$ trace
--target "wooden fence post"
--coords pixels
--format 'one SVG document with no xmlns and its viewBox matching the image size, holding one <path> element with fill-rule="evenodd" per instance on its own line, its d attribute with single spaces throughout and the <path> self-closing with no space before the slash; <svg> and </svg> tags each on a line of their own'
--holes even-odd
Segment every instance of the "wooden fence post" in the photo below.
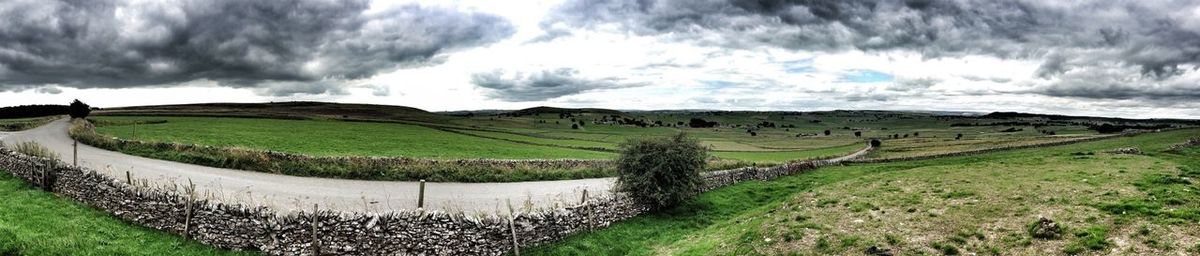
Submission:
<svg viewBox="0 0 1200 256">
<path fill-rule="evenodd" d="M 588 193 L 587 189 L 583 189 L 582 194 L 581 200 L 580 204 L 586 204 L 588 195 Z"/>
<path fill-rule="evenodd" d="M 418 209 L 423 209 L 424 204 L 425 188 L 425 184 L 426 182 L 424 179 L 420 180 L 419 191 L 418 205 Z"/>
<path fill-rule="evenodd" d="M 184 228 L 184 238 L 190 238 L 190 225 L 193 214 L 193 207 L 195 195 L 195 186 L 191 179 L 189 179 L 189 186 L 187 190 L 189 194 L 188 198 L 186 202 L 185 219 Z"/>
<path fill-rule="evenodd" d="M 320 255 L 321 253 L 320 246 L 320 242 L 318 238 L 318 217 L 317 219 L 318 211 L 318 204 L 314 204 L 311 220 L 312 238 L 311 243 L 312 247 L 313 255 Z"/>
<path fill-rule="evenodd" d="M 78 141 L 73 139 L 73 165 L 77 167 L 78 167 Z"/>
<path fill-rule="evenodd" d="M 125 172 L 126 180 L 128 185 L 132 185 L 132 181 L 130 172 L 128 171 Z"/>
<path fill-rule="evenodd" d="M 48 191 L 48 178 L 49 162 L 45 162 L 42 167 L 41 169 L 41 173 L 40 184 L 43 190 Z"/>
<path fill-rule="evenodd" d="M 517 220 L 516 215 L 509 214 L 509 230 L 512 231 L 512 255 L 521 256 L 521 243 L 517 241 Z"/>
</svg>

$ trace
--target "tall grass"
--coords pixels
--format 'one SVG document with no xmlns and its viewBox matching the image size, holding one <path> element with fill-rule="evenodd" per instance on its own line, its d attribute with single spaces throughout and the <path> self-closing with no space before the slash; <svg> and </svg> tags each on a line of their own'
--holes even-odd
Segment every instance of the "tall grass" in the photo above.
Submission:
<svg viewBox="0 0 1200 256">
<path fill-rule="evenodd" d="M 26 142 L 17 143 L 12 149 L 17 152 L 27 155 L 34 156 L 56 160 L 60 160 L 60 156 L 56 153 L 45 147 L 35 142 L 30 142 L 28 141 Z"/>
</svg>

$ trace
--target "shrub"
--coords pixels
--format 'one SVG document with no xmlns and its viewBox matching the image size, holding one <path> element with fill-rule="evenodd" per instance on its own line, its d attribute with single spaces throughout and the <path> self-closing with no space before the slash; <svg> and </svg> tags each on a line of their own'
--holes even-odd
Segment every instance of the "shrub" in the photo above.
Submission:
<svg viewBox="0 0 1200 256">
<path fill-rule="evenodd" d="M 60 159 L 59 155 L 55 153 L 47 148 L 35 142 L 22 142 L 15 145 L 13 149 L 15 151 L 27 155 L 40 157 L 52 159 L 56 160 Z"/>
<path fill-rule="evenodd" d="M 862 134 L 861 131 L 855 131 L 854 133 L 855 137 L 861 137 Z"/>
<path fill-rule="evenodd" d="M 572 124 L 571 129 L 579 129 L 579 125 L 577 124 Z"/>
<path fill-rule="evenodd" d="M 696 128 L 710 128 L 719 125 L 719 123 L 717 122 L 711 121 L 707 121 L 703 119 L 695 118 L 691 118 L 688 123 L 689 127 Z"/>
<path fill-rule="evenodd" d="M 825 130 L 824 133 L 824 135 L 828 136 L 831 135 L 831 131 L 829 130 Z"/>
<path fill-rule="evenodd" d="M 620 145 L 621 151 L 617 161 L 617 175 L 616 190 L 627 193 L 636 201 L 656 210 L 671 208 L 694 197 L 703 182 L 700 173 L 704 168 L 708 150 L 697 141 L 681 133 L 667 138 L 648 138 L 630 139 Z"/>
<path fill-rule="evenodd" d="M 881 141 L 877 139 L 872 139 L 870 142 L 870 146 L 873 148 L 877 148 L 881 146 Z"/>
<path fill-rule="evenodd" d="M 76 98 L 69 106 L 70 109 L 69 114 L 72 118 L 85 118 L 89 115 L 91 110 L 89 105 L 86 104 L 77 99 Z"/>
</svg>

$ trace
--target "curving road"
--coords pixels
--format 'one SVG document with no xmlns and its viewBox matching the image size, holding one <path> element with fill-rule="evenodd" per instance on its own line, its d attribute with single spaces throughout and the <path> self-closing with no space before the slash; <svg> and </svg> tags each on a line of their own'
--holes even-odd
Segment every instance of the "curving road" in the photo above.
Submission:
<svg viewBox="0 0 1200 256">
<path fill-rule="evenodd" d="M 301 177 L 209 167 L 133 156 L 79 144 L 79 164 L 123 181 L 127 172 L 136 180 L 145 181 L 154 186 L 184 186 L 190 181 L 196 184 L 198 194 L 220 202 L 267 206 L 282 211 L 311 210 L 315 203 L 322 209 L 380 213 L 395 210 L 416 209 L 419 182 L 371 181 Z M 508 212 L 508 201 L 518 210 L 525 207 L 546 207 L 578 201 L 584 188 L 592 195 L 609 195 L 614 178 L 574 180 L 498 183 L 426 183 L 425 209 L 432 210 L 478 212 L 485 213 Z M 10 145 L 25 141 L 35 141 L 58 153 L 67 164 L 72 160 L 72 141 L 67 132 L 69 125 L 68 119 L 61 119 L 31 130 L 0 135 L 0 140 Z"/>
</svg>

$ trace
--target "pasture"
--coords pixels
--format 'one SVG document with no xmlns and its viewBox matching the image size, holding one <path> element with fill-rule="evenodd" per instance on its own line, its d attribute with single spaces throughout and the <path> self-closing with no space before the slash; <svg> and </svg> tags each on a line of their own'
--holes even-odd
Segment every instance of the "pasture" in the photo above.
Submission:
<svg viewBox="0 0 1200 256">
<path fill-rule="evenodd" d="M 697 200 L 678 209 L 636 217 L 599 230 L 525 252 L 534 255 L 756 255 L 760 254 L 849 255 L 866 253 L 872 247 L 898 255 L 1127 254 L 1200 254 L 1200 149 L 1190 148 L 1177 153 L 1163 152 L 1166 147 L 1200 135 L 1200 131 L 1192 129 L 1059 146 L 915 161 L 830 167 L 766 182 L 746 182 L 701 194 Z M 1031 238 L 1027 227 L 1043 215 L 1064 227 L 1060 238 L 1054 239 Z M 1112 148 L 1137 147 L 1145 154 L 1114 154 Z"/>
<path fill-rule="evenodd" d="M 498 114 L 440 115 L 436 118 L 414 114 L 385 120 L 373 119 L 338 118 L 334 115 L 316 115 L 300 120 L 291 119 L 161 116 L 159 111 L 150 116 L 94 116 L 97 132 L 105 136 L 129 139 L 269 150 L 318 156 L 398 156 L 440 159 L 483 158 L 500 159 L 612 159 L 620 143 L 630 138 L 645 136 L 664 136 L 684 131 L 710 147 L 714 159 L 760 164 L 775 164 L 789 161 L 840 155 L 860 149 L 870 137 L 884 139 L 888 147 L 873 156 L 880 157 L 906 156 L 1055 141 L 1095 135 L 1084 126 L 1073 124 L 955 126 L 967 122 L 979 123 L 998 122 L 990 119 L 966 119 L 911 112 L 856 111 L 806 112 L 696 112 L 662 111 L 627 112 L 595 110 L 533 109 Z M 690 127 L 692 118 L 719 123 L 712 127 Z M 142 112 L 113 111 L 109 114 L 138 114 Z M 1049 130 L 1057 130 L 1057 135 L 1046 135 Z"/>
</svg>

